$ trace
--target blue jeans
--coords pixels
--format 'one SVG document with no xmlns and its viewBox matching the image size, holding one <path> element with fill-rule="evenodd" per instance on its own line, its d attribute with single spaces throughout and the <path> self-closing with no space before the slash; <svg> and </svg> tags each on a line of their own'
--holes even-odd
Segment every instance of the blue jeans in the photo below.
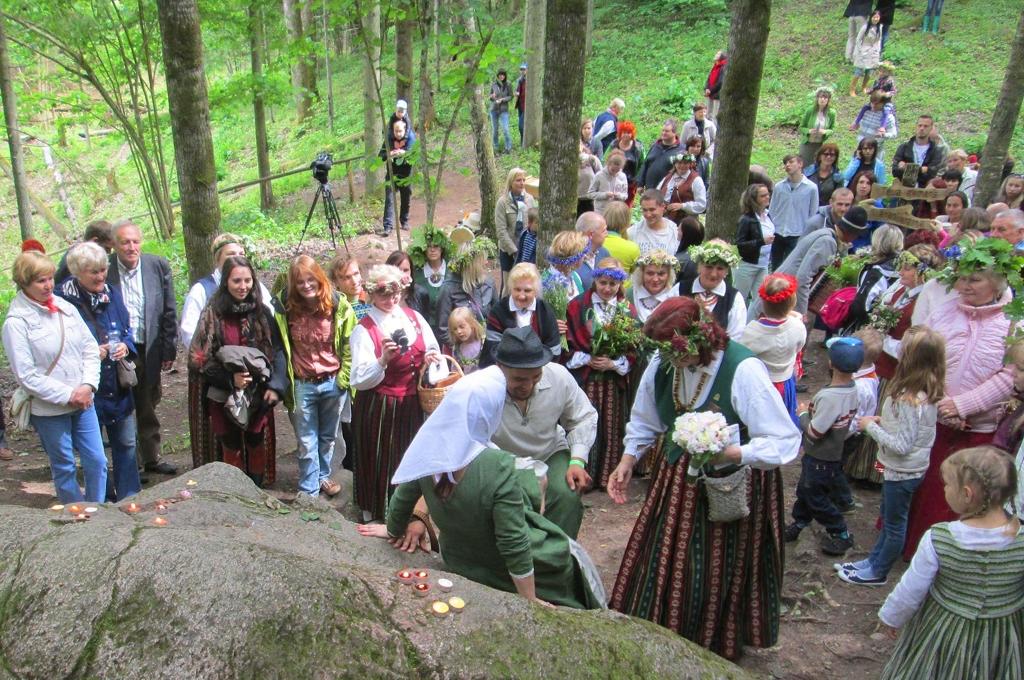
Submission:
<svg viewBox="0 0 1024 680">
<path fill-rule="evenodd" d="M 298 444 L 299 491 L 315 496 L 319 495 L 321 481 L 327 479 L 331 473 L 331 466 L 343 403 L 347 395 L 337 388 L 335 377 L 321 383 L 309 382 L 296 379 L 293 388 L 294 405 L 290 417 Z"/>
<path fill-rule="evenodd" d="M 492 109 L 490 113 L 492 128 L 492 142 L 495 150 L 497 153 L 499 144 L 498 129 L 500 124 L 501 130 L 504 136 L 505 146 L 505 151 L 510 153 L 512 146 L 509 125 L 509 113 L 506 111 L 499 113 Z"/>
<path fill-rule="evenodd" d="M 523 137 L 524 131 L 524 116 L 525 112 L 521 109 L 517 109 L 518 123 L 518 129 L 520 136 L 521 147 L 524 145 L 524 141 Z"/>
<path fill-rule="evenodd" d="M 898 481 L 883 481 L 880 513 L 883 521 L 883 529 L 868 557 L 873 575 L 877 577 L 886 577 L 893 564 L 902 552 L 905 540 L 909 510 L 914 493 L 923 481 L 923 476 L 918 478 Z"/>
<path fill-rule="evenodd" d="M 141 488 L 138 464 L 136 457 L 136 439 L 137 427 L 134 412 L 116 423 L 102 426 L 105 430 L 110 447 L 113 466 L 113 476 L 108 475 L 107 484 L 107 499 L 115 502 L 120 501 L 139 492 Z"/>
<path fill-rule="evenodd" d="M 54 416 L 31 415 L 31 422 L 39 436 L 43 447 L 49 458 L 53 480 L 59 501 L 64 504 L 83 501 L 101 503 L 105 501 L 107 472 L 107 466 L 98 421 L 94 407 L 85 410 Z M 79 453 L 85 478 L 85 493 L 84 498 L 77 480 L 75 457 L 76 449 Z"/>
<path fill-rule="evenodd" d="M 402 229 L 408 229 L 410 204 L 412 187 L 406 183 L 395 186 L 395 190 L 399 193 L 399 223 Z M 383 227 L 386 232 L 390 232 L 393 229 L 395 221 L 395 202 L 392 187 L 389 180 L 385 186 L 385 203 L 383 221 Z"/>
<path fill-rule="evenodd" d="M 831 495 L 837 483 L 837 478 L 843 478 L 842 462 L 819 460 L 805 454 L 802 460 L 802 469 L 796 492 L 796 499 L 792 511 L 792 516 L 796 524 L 802 527 L 808 526 L 815 519 L 831 534 L 841 533 L 847 530 L 846 521 L 831 499 Z"/>
</svg>

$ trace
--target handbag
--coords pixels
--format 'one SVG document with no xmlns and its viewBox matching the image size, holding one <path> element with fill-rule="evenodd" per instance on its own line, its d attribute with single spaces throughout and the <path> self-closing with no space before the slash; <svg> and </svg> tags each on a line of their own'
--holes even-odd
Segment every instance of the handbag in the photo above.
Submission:
<svg viewBox="0 0 1024 680">
<path fill-rule="evenodd" d="M 714 478 L 706 475 L 702 477 L 708 501 L 708 519 L 712 522 L 732 522 L 747 517 L 750 513 L 747 497 L 750 486 L 751 470 L 749 466 L 743 465 L 736 471 L 724 477 Z"/>
<path fill-rule="evenodd" d="M 809 288 L 808 300 L 808 304 L 807 308 L 810 313 L 819 314 L 823 306 L 834 293 L 843 285 L 837 282 L 828 275 L 828 266 L 826 265 L 820 269 L 813 278 Z M 841 258 L 835 258 L 834 263 L 838 262 Z"/>
<path fill-rule="evenodd" d="M 19 385 L 12 395 L 10 410 L 10 414 L 12 425 L 15 429 L 26 431 L 30 428 L 31 404 L 32 396 L 25 388 Z M 49 376 L 52 372 L 62 355 L 65 344 L 65 329 L 62 312 L 57 312 L 61 331 L 61 343 L 58 352 L 45 372 L 44 376 Z"/>
<path fill-rule="evenodd" d="M 127 358 L 123 358 L 116 363 L 117 380 L 120 387 L 125 389 L 132 388 L 138 385 L 138 379 L 136 371 L 136 364 L 131 360 Z"/>
</svg>

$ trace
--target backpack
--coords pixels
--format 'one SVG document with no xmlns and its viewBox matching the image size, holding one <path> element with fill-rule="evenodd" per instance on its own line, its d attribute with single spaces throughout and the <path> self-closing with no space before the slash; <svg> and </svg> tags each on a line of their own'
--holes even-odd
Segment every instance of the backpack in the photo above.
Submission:
<svg viewBox="0 0 1024 680">
<path fill-rule="evenodd" d="M 858 287 L 851 286 L 838 289 L 827 298 L 817 316 L 829 330 L 835 331 L 842 327 L 849 313 L 851 307 L 857 295 Z"/>
</svg>

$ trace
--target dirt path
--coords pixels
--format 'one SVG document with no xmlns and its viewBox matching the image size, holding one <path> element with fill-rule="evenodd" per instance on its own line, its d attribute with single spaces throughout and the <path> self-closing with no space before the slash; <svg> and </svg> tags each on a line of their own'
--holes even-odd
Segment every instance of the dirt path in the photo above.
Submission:
<svg viewBox="0 0 1024 680">
<path fill-rule="evenodd" d="M 798 544 L 787 544 L 783 591 L 785 608 L 782 618 L 779 645 L 767 650 L 749 650 L 739 664 L 762 677 L 818 680 L 824 671 L 840 671 L 843 677 L 860 678 L 877 677 L 893 646 L 890 642 L 873 638 L 877 609 L 906 566 L 898 562 L 887 588 L 856 588 L 838 581 L 830 566 L 834 560 L 818 553 L 819 529 L 805 531 Z M 617 507 L 603 491 L 585 495 L 586 512 L 580 539 L 598 565 L 608 590 L 613 584 L 623 550 L 646 492 L 647 480 L 633 480 L 629 502 Z M 9 445 L 18 453 L 13 461 L 0 464 L 0 503 L 45 508 L 54 501 L 49 465 L 35 434 L 8 432 Z M 164 456 L 184 473 L 191 467 L 186 407 L 187 389 L 183 353 L 179 353 L 175 372 L 164 375 L 164 398 L 158 409 L 163 428 Z M 454 170 L 446 175 L 446 187 L 437 211 L 438 224 L 453 225 L 465 212 L 474 209 L 477 194 L 475 178 Z M 294 497 L 297 481 L 294 434 L 283 409 L 277 409 L 278 455 L 278 479 L 269 492 L 287 502 Z M 857 545 L 848 557 L 859 560 L 867 555 L 877 535 L 874 526 L 880 494 L 873 490 L 854 490 L 864 506 L 848 517 Z M 351 243 L 369 262 L 381 262 L 395 246 L 394 237 L 386 241 L 375 235 L 362 235 Z M 807 357 L 815 363 L 809 367 L 810 395 L 824 383 L 827 363 L 815 333 Z M 800 468 L 796 462 L 783 470 L 789 512 Z M 8 396 L 15 387 L 9 371 L 0 371 L 0 388 Z M 421 223 L 425 212 L 423 202 L 413 199 L 411 223 Z M 311 241 L 310 250 L 326 254 L 330 249 L 330 243 Z M 334 503 L 341 510 L 346 503 L 339 497 Z M 165 479 L 156 475 L 151 483 Z"/>
</svg>

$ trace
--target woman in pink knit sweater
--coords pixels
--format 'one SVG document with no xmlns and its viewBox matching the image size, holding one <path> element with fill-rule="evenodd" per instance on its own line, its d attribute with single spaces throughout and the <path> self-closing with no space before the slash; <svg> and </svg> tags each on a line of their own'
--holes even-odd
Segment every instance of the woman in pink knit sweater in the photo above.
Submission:
<svg viewBox="0 0 1024 680">
<path fill-rule="evenodd" d="M 957 520 L 957 514 L 950 509 L 946 501 L 939 467 L 946 458 L 960 449 L 988 444 L 992 440 L 998 421 L 999 405 L 1008 399 L 1013 389 L 1012 369 L 1004 366 L 1005 342 L 1012 323 L 1004 313 L 1004 307 L 1013 299 L 1007 283 L 1007 274 L 1015 268 L 1020 271 L 1024 258 L 1012 256 L 1012 245 L 989 237 L 966 247 L 962 258 L 953 264 L 959 295 L 930 312 L 927 325 L 942 334 L 946 342 L 946 370 L 945 397 L 938 405 L 939 422 L 927 472 L 912 501 L 904 551 L 905 560 L 911 558 L 923 533 L 935 522 Z M 991 269 L 974 266 L 977 259 L 969 256 L 972 249 L 992 256 L 997 265 Z"/>
</svg>

